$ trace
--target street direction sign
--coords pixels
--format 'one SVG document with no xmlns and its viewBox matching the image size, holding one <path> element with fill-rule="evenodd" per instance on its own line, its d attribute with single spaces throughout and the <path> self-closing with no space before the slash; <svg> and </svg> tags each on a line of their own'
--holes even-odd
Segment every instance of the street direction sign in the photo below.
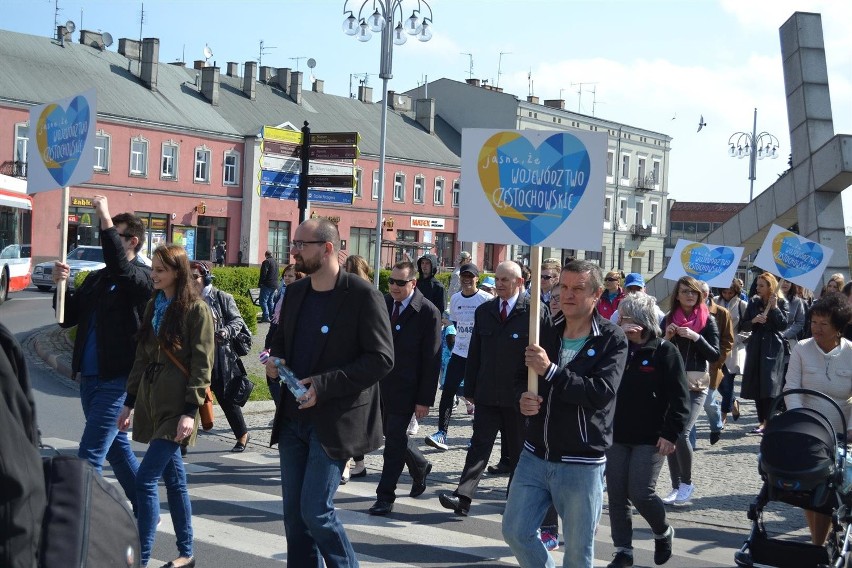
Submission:
<svg viewBox="0 0 852 568">
<path fill-rule="evenodd" d="M 346 204 L 351 204 L 353 199 L 353 192 L 318 188 L 309 188 L 308 193 L 308 200 L 316 202 Z M 298 188 L 282 186 L 272 185 L 261 183 L 261 197 L 295 200 L 298 200 L 299 192 Z"/>
<path fill-rule="evenodd" d="M 275 154 L 286 157 L 300 157 L 301 153 L 301 146 L 293 143 L 288 143 L 271 140 L 264 140 L 263 149 L 264 154 Z"/>
<path fill-rule="evenodd" d="M 354 167 L 351 161 L 347 162 L 327 162 L 311 161 L 309 164 L 309 174 L 316 175 L 341 175 L 354 176 Z M 270 154 L 263 154 L 262 167 L 265 170 L 297 173 L 301 173 L 301 160 L 293 158 L 287 158 L 282 156 Z"/>
<path fill-rule="evenodd" d="M 264 126 L 262 132 L 263 139 L 266 141 L 274 141 L 300 145 L 303 140 L 302 132 L 267 126 Z"/>
<path fill-rule="evenodd" d="M 264 184 L 275 185 L 298 188 L 299 186 L 301 174 L 292 172 L 285 172 L 272 170 L 268 170 L 264 168 L 261 172 L 261 183 Z"/>
<path fill-rule="evenodd" d="M 308 175 L 308 182 L 309 186 L 316 187 L 341 188 L 347 188 L 351 189 L 355 187 L 355 176 L 351 175 Z"/>
<path fill-rule="evenodd" d="M 345 163 L 332 163 L 311 161 L 309 164 L 309 175 L 339 175 L 354 176 L 354 167 L 351 162 L 347 164 Z"/>
<path fill-rule="evenodd" d="M 330 133 L 311 133 L 310 138 L 311 145 L 357 145 L 360 138 L 358 132 L 332 132 Z"/>
<path fill-rule="evenodd" d="M 311 146 L 309 152 L 309 158 L 314 159 L 328 159 L 332 160 L 353 159 L 357 159 L 359 156 L 359 151 L 357 146 Z"/>
<path fill-rule="evenodd" d="M 301 173 L 301 159 L 287 158 L 281 156 L 264 154 L 261 163 L 262 169 L 279 172 Z"/>
</svg>

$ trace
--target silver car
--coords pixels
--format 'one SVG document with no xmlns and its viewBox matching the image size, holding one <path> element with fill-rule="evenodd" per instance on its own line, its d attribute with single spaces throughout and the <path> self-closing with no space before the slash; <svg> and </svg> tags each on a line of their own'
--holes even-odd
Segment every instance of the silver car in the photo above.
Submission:
<svg viewBox="0 0 852 568">
<path fill-rule="evenodd" d="M 69 289 L 73 289 L 76 274 L 82 271 L 94 271 L 105 267 L 102 246 L 79 246 L 68 253 L 66 262 L 70 267 L 70 277 L 68 281 Z M 39 290 L 48 291 L 54 287 L 52 272 L 54 265 L 53 261 L 38 263 L 34 268 L 32 274 L 32 283 L 36 285 Z"/>
</svg>

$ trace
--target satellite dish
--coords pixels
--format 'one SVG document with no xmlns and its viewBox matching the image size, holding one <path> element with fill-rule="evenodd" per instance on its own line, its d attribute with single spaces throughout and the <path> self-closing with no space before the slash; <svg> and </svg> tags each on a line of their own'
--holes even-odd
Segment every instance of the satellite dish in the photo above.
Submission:
<svg viewBox="0 0 852 568">
<path fill-rule="evenodd" d="M 66 31 L 69 33 L 73 33 L 76 29 L 76 25 L 73 21 L 69 20 L 65 24 Z"/>
<path fill-rule="evenodd" d="M 113 39 L 110 33 L 105 31 L 102 35 L 102 39 L 104 48 L 111 46 L 113 43 Z"/>
<path fill-rule="evenodd" d="M 401 96 L 399 96 L 398 99 L 398 104 L 402 105 L 405 101 L 403 97 Z"/>
<path fill-rule="evenodd" d="M 313 58 L 308 58 L 307 63 L 308 68 L 312 69 L 316 67 L 316 60 Z"/>
<path fill-rule="evenodd" d="M 213 53 L 211 48 L 209 46 L 205 46 L 204 50 L 203 51 L 204 56 L 208 59 L 212 57 Z"/>
</svg>

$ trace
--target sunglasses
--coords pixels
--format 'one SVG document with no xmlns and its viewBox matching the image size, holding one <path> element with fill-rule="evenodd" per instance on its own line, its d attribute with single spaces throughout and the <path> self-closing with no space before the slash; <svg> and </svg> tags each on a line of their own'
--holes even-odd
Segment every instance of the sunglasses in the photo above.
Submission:
<svg viewBox="0 0 852 568">
<path fill-rule="evenodd" d="M 557 277 L 550 275 L 541 275 L 540 278 L 544 280 L 550 280 Z"/>
<path fill-rule="evenodd" d="M 392 278 L 388 278 L 388 283 L 391 285 L 401 286 L 400 287 L 407 285 L 406 284 L 415 280 L 415 278 L 411 278 L 406 280 L 400 280 Z"/>
<path fill-rule="evenodd" d="M 618 282 L 619 280 L 619 278 L 615 278 L 609 277 L 604 279 L 606 280 L 604 281 L 611 282 Z"/>
<path fill-rule="evenodd" d="M 118 233 L 118 237 L 119 236 L 128 240 L 136 236 L 128 233 Z"/>
</svg>

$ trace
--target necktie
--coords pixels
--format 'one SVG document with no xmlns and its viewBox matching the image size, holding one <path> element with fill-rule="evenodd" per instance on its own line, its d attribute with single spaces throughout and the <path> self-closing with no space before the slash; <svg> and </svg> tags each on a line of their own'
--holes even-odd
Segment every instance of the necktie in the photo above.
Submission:
<svg viewBox="0 0 852 568">
<path fill-rule="evenodd" d="M 501 320 L 501 321 L 505 321 L 507 318 L 508 305 L 507 301 L 503 300 L 502 302 L 502 306 L 500 314 Z"/>
<path fill-rule="evenodd" d="M 391 324 L 395 324 L 399 316 L 401 304 L 401 302 L 394 302 L 394 309 L 391 316 Z"/>
</svg>

